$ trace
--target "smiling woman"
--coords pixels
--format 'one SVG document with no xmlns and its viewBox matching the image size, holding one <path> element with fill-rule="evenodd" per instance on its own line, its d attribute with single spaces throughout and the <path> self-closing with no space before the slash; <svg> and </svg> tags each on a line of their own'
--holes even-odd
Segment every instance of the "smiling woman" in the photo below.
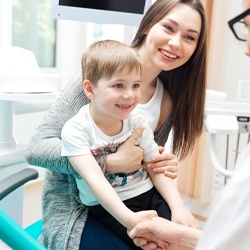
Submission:
<svg viewBox="0 0 250 250">
<path fill-rule="evenodd" d="M 168 138 L 171 127 L 174 131 L 173 154 L 164 152 L 160 146 L 160 153 L 152 159 L 151 166 L 147 171 L 152 172 L 152 168 L 157 168 L 158 172 L 163 173 L 172 178 L 176 177 L 176 166 L 177 162 L 174 153 L 183 159 L 192 149 L 195 142 L 203 128 L 203 119 L 205 92 L 206 66 L 206 23 L 203 6 L 199 0 L 157 0 L 149 9 L 143 19 L 132 44 L 132 49 L 140 55 L 142 63 L 141 88 L 140 110 L 147 120 L 158 120 L 153 125 L 154 137 L 158 144 L 164 146 Z M 88 103 L 88 98 L 82 89 L 82 78 L 78 73 L 74 78 L 64 89 L 46 116 L 43 123 L 35 132 L 27 148 L 26 160 L 31 164 L 49 168 L 45 177 L 45 182 L 43 199 L 44 222 L 43 241 L 46 246 L 52 248 L 62 248 L 66 245 L 72 249 L 87 249 L 86 245 L 96 244 L 88 249 L 96 249 L 101 244 L 100 249 L 111 249 L 112 247 L 109 239 L 104 237 L 95 230 L 95 234 L 91 233 L 92 224 L 99 229 L 98 223 L 93 223 L 93 216 L 87 217 L 87 210 L 78 199 L 78 192 L 75 179 L 78 175 L 65 157 L 61 157 L 61 131 L 66 121 L 76 114 L 82 106 Z M 115 152 L 101 157 L 98 162 L 107 173 L 120 173 L 123 177 L 130 173 L 140 171 L 143 151 L 140 147 L 134 145 L 134 138 L 130 136 Z M 164 26 L 162 20 L 168 18 L 168 13 L 178 24 L 177 35 L 168 31 Z M 191 27 L 186 27 L 184 18 L 178 19 L 174 9 L 183 11 L 181 6 L 185 6 L 187 12 L 193 16 L 189 19 L 196 21 L 188 22 Z M 196 40 L 189 39 L 195 35 L 189 30 L 197 30 L 199 35 Z M 174 219 L 183 218 L 183 213 L 175 212 L 173 216 Z M 141 135 L 142 131 L 138 129 L 135 136 L 138 139 Z M 157 182 L 157 189 L 161 190 L 161 181 Z M 161 52 L 166 52 L 173 58 L 169 58 Z M 119 249 L 116 244 L 112 249 Z M 117 102 L 116 104 L 128 104 L 121 102 Z M 90 183 L 98 184 L 97 180 Z M 63 237 L 57 238 L 58 233 Z M 175 46 L 179 42 L 182 46 Z M 198 21 L 200 27 L 196 26 Z M 174 32 L 176 27 L 172 26 Z M 176 69 L 172 64 L 176 65 Z"/>
<path fill-rule="evenodd" d="M 206 70 L 206 21 L 204 17 L 204 13 L 199 1 L 189 1 L 182 4 L 182 1 L 159 1 L 159 3 L 148 10 L 149 15 L 145 16 L 131 45 L 139 52 L 143 62 L 148 60 L 148 64 L 143 67 L 143 72 L 154 72 L 155 75 L 163 69 L 160 75 L 162 81 L 165 88 L 169 90 L 173 98 L 172 100 L 175 110 L 173 118 L 174 130 L 173 152 L 178 154 L 181 160 L 188 155 L 190 148 L 193 148 L 195 140 L 203 129 L 205 92 Z M 148 91 L 148 97 L 143 96 L 141 100 L 153 95 Z M 183 117 L 189 117 L 189 122 L 183 120 Z M 169 21 L 169 19 L 174 20 L 178 26 Z M 190 40 L 191 33 L 195 40 Z M 167 58 L 166 53 L 172 56 Z M 196 114 L 201 114 L 198 118 Z M 150 28 L 147 27 L 150 22 Z M 160 52 L 164 51 L 165 55 Z M 190 97 L 192 91 L 192 99 Z M 192 121 L 196 121 L 195 125 Z M 181 15 L 178 14 L 180 10 Z M 190 32 L 192 30 L 197 32 Z"/>
<path fill-rule="evenodd" d="M 151 51 L 152 55 L 152 60 L 159 60 L 154 56 L 158 54 L 156 54 L 153 48 L 159 48 L 160 53 L 159 55 L 164 59 L 159 66 L 159 69 L 164 69 L 162 70 L 168 71 L 178 67 L 186 63 L 190 58 L 193 54 L 197 46 L 201 29 L 201 18 L 198 12 L 191 8 L 191 7 L 180 4 L 168 12 L 166 16 L 150 29 L 150 32 L 144 32 L 147 37 L 146 48 Z M 165 46 L 165 39 L 168 39 L 168 43 L 169 47 Z M 171 62 L 171 64 L 165 62 L 165 60 Z M 155 34 L 158 34 L 156 40 L 155 38 Z M 141 52 L 141 57 L 145 56 Z"/>
</svg>

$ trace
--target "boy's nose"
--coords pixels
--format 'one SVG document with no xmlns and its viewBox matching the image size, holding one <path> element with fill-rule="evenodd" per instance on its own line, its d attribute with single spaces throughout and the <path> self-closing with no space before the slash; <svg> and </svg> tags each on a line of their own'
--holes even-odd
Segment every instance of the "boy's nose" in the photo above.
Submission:
<svg viewBox="0 0 250 250">
<path fill-rule="evenodd" d="M 132 91 L 127 91 L 123 94 L 123 98 L 126 99 L 132 98 L 134 95 Z"/>
</svg>

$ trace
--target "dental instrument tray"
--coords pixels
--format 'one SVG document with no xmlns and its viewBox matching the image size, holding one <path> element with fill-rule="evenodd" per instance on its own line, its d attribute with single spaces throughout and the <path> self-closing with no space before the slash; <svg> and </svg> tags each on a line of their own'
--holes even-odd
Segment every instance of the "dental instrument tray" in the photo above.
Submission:
<svg viewBox="0 0 250 250">
<path fill-rule="evenodd" d="M 206 127 L 209 133 L 212 134 L 237 134 L 239 129 L 239 127 L 236 116 L 228 115 L 207 115 L 206 120 Z"/>
</svg>

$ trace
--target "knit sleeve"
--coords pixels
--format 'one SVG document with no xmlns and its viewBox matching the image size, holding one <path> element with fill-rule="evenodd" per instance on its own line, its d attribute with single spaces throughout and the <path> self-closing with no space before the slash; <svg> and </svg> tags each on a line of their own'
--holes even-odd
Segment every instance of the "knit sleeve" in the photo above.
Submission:
<svg viewBox="0 0 250 250">
<path fill-rule="evenodd" d="M 61 131 L 66 121 L 76 114 L 82 106 L 89 102 L 88 98 L 86 97 L 82 88 L 82 83 L 80 71 L 69 83 L 61 92 L 58 97 L 46 113 L 42 123 L 35 131 L 26 147 L 25 155 L 27 162 L 31 165 L 33 165 L 46 168 L 55 172 L 67 174 L 72 174 L 77 177 L 78 175 L 69 162 L 67 157 L 61 157 Z"/>
<path fill-rule="evenodd" d="M 164 147 L 170 133 L 172 126 L 172 113 L 164 123 L 162 127 L 158 132 L 154 132 L 154 138 L 157 143 L 159 146 L 163 146 Z"/>
</svg>

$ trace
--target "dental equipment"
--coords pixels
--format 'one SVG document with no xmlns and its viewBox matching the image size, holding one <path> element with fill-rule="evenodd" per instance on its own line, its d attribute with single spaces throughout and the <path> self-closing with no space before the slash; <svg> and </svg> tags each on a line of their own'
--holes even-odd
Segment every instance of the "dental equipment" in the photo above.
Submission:
<svg viewBox="0 0 250 250">
<path fill-rule="evenodd" d="M 77 21 L 91 22 L 99 24 L 119 24 L 133 26 L 138 26 L 143 16 L 146 11 L 152 4 L 152 0 L 110 0 L 105 2 L 99 1 L 88 0 L 82 1 L 75 1 L 52 0 L 51 5 L 51 14 L 52 18 L 58 19 L 79 20 Z"/>
<path fill-rule="evenodd" d="M 231 177 L 234 171 L 230 171 L 222 167 L 218 160 L 215 148 L 216 134 L 223 134 L 230 135 L 237 134 L 239 129 L 239 126 L 237 120 L 235 116 L 221 115 L 207 115 L 206 120 L 206 127 L 208 131 L 210 134 L 210 140 L 209 151 L 212 163 L 217 171 L 221 174 L 226 177 Z"/>
<path fill-rule="evenodd" d="M 206 100 L 206 106 L 205 110 L 206 116 L 206 129 L 210 134 L 210 143 L 209 148 L 211 159 L 216 170 L 222 175 L 227 178 L 233 175 L 233 171 L 227 170 L 229 138 L 232 134 L 237 136 L 235 153 L 234 164 L 235 165 L 239 152 L 240 140 L 241 135 L 243 138 L 248 135 L 248 139 L 245 143 L 249 143 L 250 137 L 250 102 L 243 102 L 239 101 L 231 102 L 223 100 L 213 100 L 209 99 L 211 100 Z M 227 135 L 226 158 L 225 168 L 222 167 L 218 160 L 215 150 L 215 137 L 221 135 Z M 235 117 L 232 124 L 228 123 L 227 116 L 231 116 Z M 236 122 L 238 126 L 238 131 L 236 128 Z M 210 114 L 216 117 L 211 118 Z M 215 125 L 222 125 L 215 128 Z"/>
<path fill-rule="evenodd" d="M 17 173 L 29 167 L 25 160 L 24 153 L 25 146 L 19 143 L 15 137 L 15 115 L 44 111 L 46 111 L 55 99 L 58 93 L 61 89 L 61 76 L 48 74 L 43 74 L 40 70 L 37 64 L 34 56 L 32 52 L 18 47 L 0 47 L 0 54 L 0 132 L 0 181 L 6 178 L 10 175 Z M 22 223 L 23 213 L 23 186 L 10 195 L 5 199 L 0 202 L 0 207 L 7 211 L 20 225 Z"/>
</svg>

